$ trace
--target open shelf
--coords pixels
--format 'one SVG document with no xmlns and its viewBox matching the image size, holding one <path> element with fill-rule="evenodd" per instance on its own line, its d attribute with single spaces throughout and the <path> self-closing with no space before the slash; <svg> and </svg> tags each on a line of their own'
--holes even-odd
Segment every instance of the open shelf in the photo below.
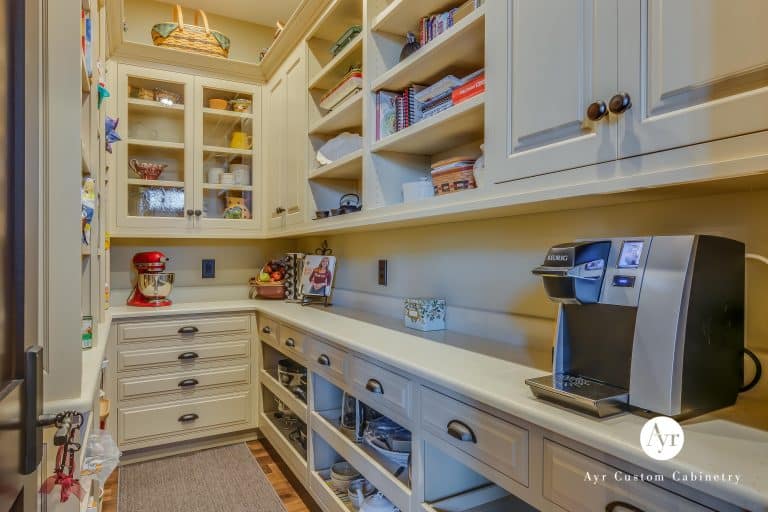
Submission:
<svg viewBox="0 0 768 512">
<path fill-rule="evenodd" d="M 340 416 L 340 411 L 334 410 L 321 413 L 315 412 L 311 413 L 312 431 L 317 434 L 327 443 L 342 457 L 354 467 L 380 491 L 402 510 L 407 510 L 410 502 L 411 491 L 408 485 L 408 470 L 401 471 L 399 478 L 394 476 L 400 467 L 395 463 L 384 459 L 374 450 L 366 445 L 355 443 L 344 435 L 328 418 L 334 418 Z"/>
<path fill-rule="evenodd" d="M 291 391 L 284 386 L 266 370 L 262 369 L 260 372 L 260 383 L 264 386 L 274 395 L 290 408 L 292 412 L 300 418 L 306 423 L 308 416 L 308 411 L 307 404 L 298 399 Z"/>
<path fill-rule="evenodd" d="M 143 186 L 159 187 L 166 188 L 184 188 L 185 184 L 183 181 L 157 180 L 152 180 L 133 178 L 129 178 L 127 181 L 128 185 Z"/>
<path fill-rule="evenodd" d="M 333 2 L 328 2 L 332 5 L 322 14 L 306 37 L 307 40 L 317 39 L 334 42 L 344 33 L 346 29 L 355 24 L 362 25 L 362 0 L 337 0 Z"/>
<path fill-rule="evenodd" d="M 252 156 L 254 150 L 250 149 L 244 149 L 234 148 L 219 146 L 212 146 L 206 145 L 202 147 L 204 152 L 225 154 L 229 155 L 233 155 Z"/>
<path fill-rule="evenodd" d="M 401 90 L 413 83 L 428 85 L 451 73 L 465 74 L 484 67 L 485 15 L 485 7 L 481 6 L 448 30 L 425 45 L 407 58 L 390 69 L 372 82 L 372 90 Z"/>
<path fill-rule="evenodd" d="M 130 111 L 140 111 L 149 112 L 166 111 L 183 112 L 186 107 L 182 104 L 175 104 L 169 105 L 153 100 L 146 100 L 135 98 L 128 98 L 127 102 Z"/>
<path fill-rule="evenodd" d="M 168 149 L 174 149 L 183 150 L 185 146 L 183 142 L 169 142 L 153 140 L 139 139 L 131 139 L 127 139 L 126 143 L 130 145 Z"/>
<path fill-rule="evenodd" d="M 328 90 L 335 86 L 348 71 L 350 66 L 357 64 L 362 64 L 362 49 L 363 33 L 359 34 L 350 42 L 329 62 L 325 65 L 316 76 L 309 81 L 308 89 L 317 89 Z"/>
<path fill-rule="evenodd" d="M 253 186 L 249 185 L 239 185 L 231 184 L 233 185 L 221 184 L 214 184 L 204 183 L 202 188 L 209 190 L 237 191 L 253 191 Z"/>
<path fill-rule="evenodd" d="M 329 483 L 330 477 L 330 470 L 312 471 L 310 477 L 310 487 L 318 493 L 321 493 L 325 496 L 321 500 L 326 506 L 330 507 L 333 512 L 356 512 L 356 510 L 346 495 L 339 494 Z"/>
<path fill-rule="evenodd" d="M 264 435 L 280 456 L 293 472 L 296 477 L 301 481 L 301 483 L 306 485 L 306 478 L 308 467 L 306 458 L 295 444 L 291 440 L 287 438 L 274 422 L 272 418 L 272 413 L 264 412 L 260 413 L 259 429 Z"/>
<path fill-rule="evenodd" d="M 202 109 L 204 116 L 209 117 L 215 117 L 227 119 L 238 120 L 252 120 L 253 116 L 253 113 L 242 113 L 233 111 L 218 109 L 206 108 Z"/>
<path fill-rule="evenodd" d="M 360 91 L 344 101 L 313 124 L 309 130 L 309 135 L 318 134 L 330 134 L 340 132 L 361 126 L 362 120 L 363 93 Z"/>
<path fill-rule="evenodd" d="M 440 113 L 421 121 L 403 130 L 397 132 L 373 144 L 371 148 L 371 152 L 396 152 L 423 155 L 432 155 L 470 141 L 482 138 L 484 131 L 484 116 L 485 94 L 481 93 Z"/>
<path fill-rule="evenodd" d="M 353 152 L 327 165 L 310 170 L 309 179 L 360 179 L 362 172 L 362 164 L 363 152 L 362 149 Z"/>
<path fill-rule="evenodd" d="M 81 59 L 81 85 L 83 93 L 90 93 L 91 89 L 91 77 L 89 77 L 87 70 L 85 56 L 81 51 L 80 55 Z"/>
<path fill-rule="evenodd" d="M 420 18 L 431 13 L 446 11 L 461 4 L 462 0 L 419 0 L 417 3 L 412 0 L 394 0 L 375 17 L 372 23 L 372 31 L 385 32 L 397 35 L 403 35 L 409 30 L 417 26 Z"/>
</svg>

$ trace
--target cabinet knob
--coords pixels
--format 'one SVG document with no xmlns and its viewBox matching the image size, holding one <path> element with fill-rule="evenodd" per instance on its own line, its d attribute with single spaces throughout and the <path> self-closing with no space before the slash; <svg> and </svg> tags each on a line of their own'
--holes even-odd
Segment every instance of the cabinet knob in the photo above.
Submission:
<svg viewBox="0 0 768 512">
<path fill-rule="evenodd" d="M 369 379 L 366 384 L 366 390 L 372 393 L 382 395 L 384 394 L 383 387 L 379 381 L 375 379 Z"/>
<path fill-rule="evenodd" d="M 272 331 L 270 327 L 268 326 L 266 326 L 262 328 L 262 332 L 265 334 L 270 334 Z"/>
<path fill-rule="evenodd" d="M 194 215 L 198 217 L 200 217 L 202 215 L 202 211 L 198 209 L 194 211 Z"/>
<path fill-rule="evenodd" d="M 604 101 L 599 100 L 590 104 L 587 109 L 587 118 L 592 121 L 599 121 L 607 115 L 608 111 L 608 107 Z"/>
<path fill-rule="evenodd" d="M 194 210 L 190 209 L 187 209 L 186 211 L 186 215 L 188 216 L 192 216 L 194 214 Z"/>
<path fill-rule="evenodd" d="M 295 347 L 295 340 L 292 338 L 287 338 L 285 341 L 285 345 L 288 347 L 293 348 Z"/>
<path fill-rule="evenodd" d="M 185 414 L 179 417 L 178 421 L 182 423 L 190 422 L 199 419 L 199 415 L 194 413 L 189 413 L 191 414 Z"/>
<path fill-rule="evenodd" d="M 621 501 L 614 501 L 607 504 L 605 508 L 605 512 L 618 512 L 622 510 L 626 510 L 632 512 L 644 512 L 643 510 L 631 504 Z"/>
<path fill-rule="evenodd" d="M 280 214 L 282 214 L 286 212 L 285 208 L 281 207 L 277 207 L 275 210 L 275 213 L 279 215 Z"/>
<path fill-rule="evenodd" d="M 323 366 L 330 366 L 331 362 L 329 358 L 326 354 L 321 354 L 318 358 L 317 360 L 318 364 L 322 365 Z"/>
<path fill-rule="evenodd" d="M 459 420 L 453 420 L 448 423 L 446 428 L 449 435 L 459 441 L 477 443 L 477 440 L 475 435 L 471 428 Z"/>
<path fill-rule="evenodd" d="M 627 92 L 623 92 L 613 96 L 609 102 L 609 109 L 611 113 L 616 114 L 621 114 L 625 112 L 630 109 L 632 105 L 631 98 Z"/>
</svg>

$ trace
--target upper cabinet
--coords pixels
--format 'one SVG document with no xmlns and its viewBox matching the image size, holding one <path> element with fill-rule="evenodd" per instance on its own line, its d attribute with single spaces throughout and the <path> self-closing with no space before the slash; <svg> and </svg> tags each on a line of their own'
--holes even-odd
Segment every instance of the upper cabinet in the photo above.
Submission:
<svg viewBox="0 0 768 512">
<path fill-rule="evenodd" d="M 254 233 L 259 227 L 260 202 L 253 201 L 260 178 L 261 95 L 256 86 L 121 64 L 118 68 L 118 130 L 123 140 L 114 144 L 117 158 L 117 182 L 113 232 L 116 236 L 169 234 L 186 236 L 235 234 L 239 232 Z"/>
<path fill-rule="evenodd" d="M 488 2 L 493 15 L 488 16 L 489 37 L 500 45 L 488 65 L 488 92 L 493 108 L 488 110 L 488 128 L 495 135 L 486 141 L 489 173 L 494 182 L 502 182 L 764 130 L 768 129 L 768 34 L 764 29 L 768 15 L 760 0 L 729 3 L 712 0 L 682 0 L 668 3 L 660 0 L 548 0 L 533 2 L 515 0 L 508 2 Z"/>
<path fill-rule="evenodd" d="M 264 157 L 266 177 L 263 197 L 266 208 L 267 225 L 269 229 L 278 229 L 303 223 L 305 219 L 305 203 L 307 195 L 307 153 L 306 149 L 308 112 L 306 87 L 307 81 L 305 50 L 304 44 L 300 44 L 293 52 L 265 87 L 264 144 Z"/>
</svg>

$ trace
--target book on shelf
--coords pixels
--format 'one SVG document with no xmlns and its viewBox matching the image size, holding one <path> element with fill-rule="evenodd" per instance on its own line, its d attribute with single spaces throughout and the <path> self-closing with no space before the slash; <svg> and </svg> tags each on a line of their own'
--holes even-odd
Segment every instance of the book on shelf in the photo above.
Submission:
<svg viewBox="0 0 768 512">
<path fill-rule="evenodd" d="M 397 93 L 386 91 L 378 91 L 376 97 L 376 112 L 377 124 L 376 129 L 377 141 L 393 134 L 397 131 L 397 112 L 396 101 L 399 95 Z"/>
<path fill-rule="evenodd" d="M 458 104 L 484 92 L 485 90 L 485 74 L 482 72 L 467 82 L 453 89 L 451 96 L 453 104 Z"/>
</svg>

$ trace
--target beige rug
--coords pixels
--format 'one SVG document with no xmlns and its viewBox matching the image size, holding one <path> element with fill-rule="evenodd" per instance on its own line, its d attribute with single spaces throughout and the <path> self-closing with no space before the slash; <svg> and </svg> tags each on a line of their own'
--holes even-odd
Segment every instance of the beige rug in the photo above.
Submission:
<svg viewBox="0 0 768 512">
<path fill-rule="evenodd" d="M 118 498 L 118 512 L 286 512 L 285 508 L 276 492 L 272 487 L 245 443 L 120 467 Z"/>
</svg>

